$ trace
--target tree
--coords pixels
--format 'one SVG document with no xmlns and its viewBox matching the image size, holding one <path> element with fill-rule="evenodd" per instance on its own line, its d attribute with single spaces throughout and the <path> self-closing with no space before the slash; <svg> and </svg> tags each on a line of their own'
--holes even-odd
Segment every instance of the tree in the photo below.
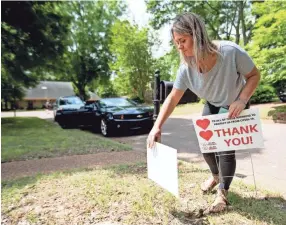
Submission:
<svg viewBox="0 0 286 225">
<path fill-rule="evenodd" d="M 143 100 L 145 99 L 145 93 L 148 88 L 148 85 L 151 79 L 152 79 L 153 71 L 151 70 L 153 61 L 152 59 L 150 47 L 151 46 L 148 40 L 148 29 L 144 28 L 140 30 L 137 26 L 133 26 L 127 21 L 117 21 L 112 28 L 112 41 L 110 47 L 116 58 L 110 65 L 117 75 L 114 82 L 116 90 L 123 95 L 132 93 L 132 97 L 138 97 Z"/>
<path fill-rule="evenodd" d="M 16 82 L 25 86 L 35 85 L 39 79 L 39 75 L 31 72 L 37 67 L 43 67 L 48 66 L 63 53 L 64 49 L 63 41 L 67 33 L 67 28 L 68 18 L 61 16 L 56 7 L 61 3 L 51 2 L 39 2 L 29 1 L 13 2 L 1 1 L 2 8 L 1 35 L 2 40 L 1 45 L 2 55 L 1 62 L 6 74 L 7 82 Z"/>
<path fill-rule="evenodd" d="M 180 62 L 180 58 L 177 50 L 174 46 L 172 49 L 172 50 L 163 56 L 159 58 L 154 60 L 153 71 L 158 70 L 156 69 L 160 70 L 160 80 L 170 81 L 174 81 L 179 67 Z"/>
<path fill-rule="evenodd" d="M 72 17 L 71 27 L 69 39 L 67 43 L 68 48 L 64 55 L 60 64 L 61 73 L 56 79 L 63 80 L 71 80 L 73 83 L 77 94 L 84 99 L 88 98 L 87 93 L 88 87 L 95 79 L 100 78 L 101 80 L 108 79 L 111 73 L 108 62 L 112 60 L 112 55 L 108 46 L 111 40 L 110 30 L 112 25 L 117 18 L 123 12 L 123 6 L 122 2 L 87 1 L 89 2 L 72 1 L 74 2 L 66 2 L 62 6 L 62 10 Z"/>
<path fill-rule="evenodd" d="M 286 89 L 286 60 L 285 56 L 286 48 L 286 3 L 284 2 L 264 1 L 266 2 L 254 3 L 253 14 L 256 15 L 257 19 L 253 32 L 252 41 L 247 47 L 250 53 L 258 66 L 261 73 L 263 82 L 272 84 L 277 87 L 279 92 L 280 87 Z"/>
<path fill-rule="evenodd" d="M 218 39 L 235 40 L 236 43 L 240 43 L 240 37 L 242 34 L 243 38 L 244 44 L 248 44 L 251 29 L 253 22 L 249 17 L 249 13 L 250 3 L 245 2 L 241 1 L 173 1 L 169 0 L 165 1 L 159 1 L 149 0 L 147 3 L 147 9 L 153 16 L 151 21 L 151 25 L 156 29 L 160 29 L 163 25 L 168 23 L 178 14 L 185 12 L 193 12 L 198 14 L 204 19 L 209 33 L 212 39 Z"/>
<path fill-rule="evenodd" d="M 1 46 L 2 53 L 1 60 L 2 64 L 1 73 L 1 89 L 2 99 L 4 100 L 6 109 L 9 102 L 20 99 L 24 96 L 24 87 L 34 86 L 41 79 L 43 75 L 42 71 L 53 68 L 54 63 L 60 56 L 63 52 L 65 47 L 63 43 L 68 32 L 67 28 L 69 22 L 69 18 L 62 15 L 58 8 L 61 3 L 55 2 L 41 2 L 27 1 L 15 2 L 2 1 L 1 4 L 2 19 L 1 24 L 2 39 Z"/>
</svg>

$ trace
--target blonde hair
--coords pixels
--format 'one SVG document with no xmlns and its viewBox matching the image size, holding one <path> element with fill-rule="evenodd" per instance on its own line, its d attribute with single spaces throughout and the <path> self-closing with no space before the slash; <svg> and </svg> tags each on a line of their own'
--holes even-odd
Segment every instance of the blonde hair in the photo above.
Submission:
<svg viewBox="0 0 286 225">
<path fill-rule="evenodd" d="M 171 35 L 174 42 L 174 32 L 181 34 L 188 34 L 192 36 L 193 42 L 193 46 L 194 57 L 189 57 L 185 56 L 180 52 L 180 57 L 182 62 L 188 64 L 189 66 L 197 68 L 198 61 L 204 58 L 210 54 L 217 53 L 219 54 L 217 50 L 217 46 L 213 43 L 211 41 L 207 33 L 204 21 L 197 15 L 193 13 L 183 13 L 185 14 L 179 15 L 175 18 L 171 30 Z"/>
</svg>

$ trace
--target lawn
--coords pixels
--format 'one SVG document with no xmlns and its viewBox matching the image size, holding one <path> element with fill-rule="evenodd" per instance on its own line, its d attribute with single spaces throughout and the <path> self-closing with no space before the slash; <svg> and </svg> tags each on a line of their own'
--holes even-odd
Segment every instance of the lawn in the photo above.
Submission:
<svg viewBox="0 0 286 225">
<path fill-rule="evenodd" d="M 259 190 L 258 197 L 253 197 L 254 192 L 253 187 L 244 185 L 239 180 L 235 180 L 229 194 L 230 206 L 228 212 L 214 215 L 202 215 L 198 213 L 213 201 L 214 194 L 203 195 L 198 186 L 210 173 L 184 162 L 179 162 L 179 169 L 180 199 L 177 199 L 147 178 L 147 169 L 145 163 L 101 168 L 60 172 L 47 175 L 41 175 L 9 181 L 2 181 L 2 223 L 8 224 L 96 224 L 100 222 L 113 222 L 117 224 L 134 224 L 138 225 L 155 224 L 234 224 L 260 225 L 271 224 L 283 225 L 286 220 L 285 201 L 279 195 Z"/>
<path fill-rule="evenodd" d="M 95 134 L 89 131 L 85 131 L 77 129 L 64 130 L 56 124 L 49 121 L 37 118 L 25 118 L 18 117 L 14 118 L 2 118 L 1 123 L 2 132 L 1 141 L 1 149 L 2 156 L 1 161 L 4 162 L 18 160 L 25 160 L 34 158 L 53 157 L 68 155 L 86 154 L 102 152 L 132 150 L 131 146 L 113 141 Z"/>
<path fill-rule="evenodd" d="M 286 114 L 286 104 L 284 105 L 268 107 L 263 107 L 259 109 L 260 111 L 260 115 L 261 119 L 265 119 L 272 120 L 276 121 L 277 119 L 277 115 L 282 113 Z M 286 123 L 286 116 L 284 116 L 284 119 Z"/>
</svg>

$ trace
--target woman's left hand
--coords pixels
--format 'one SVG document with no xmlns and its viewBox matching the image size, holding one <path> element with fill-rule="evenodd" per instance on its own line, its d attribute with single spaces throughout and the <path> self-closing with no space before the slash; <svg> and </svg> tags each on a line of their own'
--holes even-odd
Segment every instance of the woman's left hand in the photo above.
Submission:
<svg viewBox="0 0 286 225">
<path fill-rule="evenodd" d="M 245 109 L 246 105 L 240 100 L 238 100 L 234 102 L 230 105 L 229 109 L 229 113 L 228 118 L 235 118 L 239 116 L 241 112 Z"/>
</svg>

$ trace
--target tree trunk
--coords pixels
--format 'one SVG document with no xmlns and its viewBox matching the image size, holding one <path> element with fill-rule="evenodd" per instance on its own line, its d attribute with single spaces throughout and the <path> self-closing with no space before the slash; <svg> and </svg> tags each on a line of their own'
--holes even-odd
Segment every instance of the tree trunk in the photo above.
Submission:
<svg viewBox="0 0 286 225">
<path fill-rule="evenodd" d="M 236 32 L 236 36 L 235 40 L 236 44 L 239 44 L 240 40 L 240 19 L 238 18 L 240 18 L 238 15 L 237 21 L 237 25 L 235 26 Z"/>
<path fill-rule="evenodd" d="M 242 1 L 240 1 L 238 2 L 239 6 L 239 21 L 241 21 L 241 25 L 242 29 L 243 40 L 244 46 L 246 45 L 248 41 L 247 42 L 246 28 L 244 14 L 244 2 Z"/>
<path fill-rule="evenodd" d="M 80 83 L 76 83 L 78 84 L 75 84 L 77 88 L 79 97 L 84 101 L 87 100 L 87 95 L 85 91 L 85 87 L 86 85 Z"/>
<path fill-rule="evenodd" d="M 8 110 L 8 100 L 6 99 L 4 100 L 5 104 L 5 110 Z"/>
</svg>

